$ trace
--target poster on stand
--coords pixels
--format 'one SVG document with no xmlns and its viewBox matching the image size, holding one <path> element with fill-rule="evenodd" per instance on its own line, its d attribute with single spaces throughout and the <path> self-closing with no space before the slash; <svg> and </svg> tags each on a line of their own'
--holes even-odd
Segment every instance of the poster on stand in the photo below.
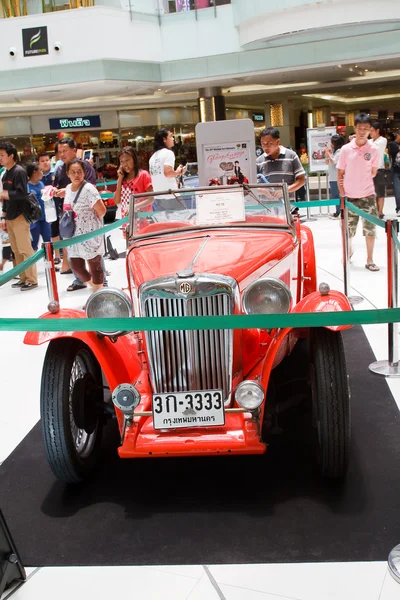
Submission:
<svg viewBox="0 0 400 600">
<path fill-rule="evenodd" d="M 249 169 L 250 163 L 249 144 L 246 142 L 233 142 L 205 145 L 203 149 L 203 159 L 209 182 L 213 181 L 221 185 L 225 185 L 233 178 L 237 178 L 238 183 L 243 183 L 245 178 L 249 181 Z"/>
<path fill-rule="evenodd" d="M 307 129 L 307 143 L 309 163 L 309 172 L 327 172 L 328 166 L 325 161 L 327 148 L 331 148 L 331 137 L 336 134 L 336 127 L 315 128 L 311 128 Z"/>
<path fill-rule="evenodd" d="M 242 119 L 200 123 L 196 124 L 196 143 L 200 186 L 241 184 L 246 183 L 256 183 L 256 159 L 254 129 L 254 124 L 251 119 Z"/>
</svg>

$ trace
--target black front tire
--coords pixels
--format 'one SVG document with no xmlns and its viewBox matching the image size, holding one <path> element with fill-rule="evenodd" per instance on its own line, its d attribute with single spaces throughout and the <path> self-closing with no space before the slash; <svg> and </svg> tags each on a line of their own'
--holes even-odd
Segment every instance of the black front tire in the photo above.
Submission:
<svg viewBox="0 0 400 600">
<path fill-rule="evenodd" d="M 78 483 L 86 479 L 96 466 L 101 443 L 103 423 L 102 404 L 103 396 L 101 370 L 90 349 L 81 341 L 74 339 L 58 339 L 50 342 L 44 361 L 41 386 L 41 426 L 48 462 L 57 479 L 67 483 Z M 74 422 L 76 418 L 81 421 L 79 426 Z"/>
<path fill-rule="evenodd" d="M 316 436 L 317 458 L 321 474 L 326 477 L 337 478 L 345 476 L 348 465 L 351 433 L 350 392 L 343 343 L 341 333 L 325 329 L 316 328 L 311 330 L 311 348 L 310 373 L 313 409 L 313 423 L 316 429 Z"/>
</svg>

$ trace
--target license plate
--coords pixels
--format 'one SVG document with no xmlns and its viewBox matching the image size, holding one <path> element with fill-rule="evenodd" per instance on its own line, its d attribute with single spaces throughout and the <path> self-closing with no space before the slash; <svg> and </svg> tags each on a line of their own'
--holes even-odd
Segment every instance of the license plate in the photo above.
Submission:
<svg viewBox="0 0 400 600">
<path fill-rule="evenodd" d="M 167 429 L 184 428 L 217 426 L 224 425 L 225 421 L 223 394 L 221 390 L 207 390 L 203 391 L 180 392 L 164 394 L 154 394 L 152 403 L 153 413 L 153 423 L 154 429 Z"/>
</svg>

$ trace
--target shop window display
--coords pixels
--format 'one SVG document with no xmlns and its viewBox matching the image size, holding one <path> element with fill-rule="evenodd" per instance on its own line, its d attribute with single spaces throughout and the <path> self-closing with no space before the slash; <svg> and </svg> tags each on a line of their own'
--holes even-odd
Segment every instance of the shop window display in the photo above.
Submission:
<svg viewBox="0 0 400 600">
<path fill-rule="evenodd" d="M 34 149 L 32 145 L 30 136 L 24 136 L 12 137 L 9 136 L 5 137 L 0 137 L 0 142 L 10 141 L 16 146 L 20 163 L 25 164 L 30 161 L 34 158 Z"/>
</svg>

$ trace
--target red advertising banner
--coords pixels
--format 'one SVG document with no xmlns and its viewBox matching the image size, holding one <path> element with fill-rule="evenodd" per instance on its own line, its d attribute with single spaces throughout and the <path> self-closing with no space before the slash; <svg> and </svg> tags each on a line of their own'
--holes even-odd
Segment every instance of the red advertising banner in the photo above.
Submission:
<svg viewBox="0 0 400 600">
<path fill-rule="evenodd" d="M 176 4 L 176 10 L 177 12 L 188 11 L 190 10 L 190 0 L 175 0 Z"/>
</svg>

